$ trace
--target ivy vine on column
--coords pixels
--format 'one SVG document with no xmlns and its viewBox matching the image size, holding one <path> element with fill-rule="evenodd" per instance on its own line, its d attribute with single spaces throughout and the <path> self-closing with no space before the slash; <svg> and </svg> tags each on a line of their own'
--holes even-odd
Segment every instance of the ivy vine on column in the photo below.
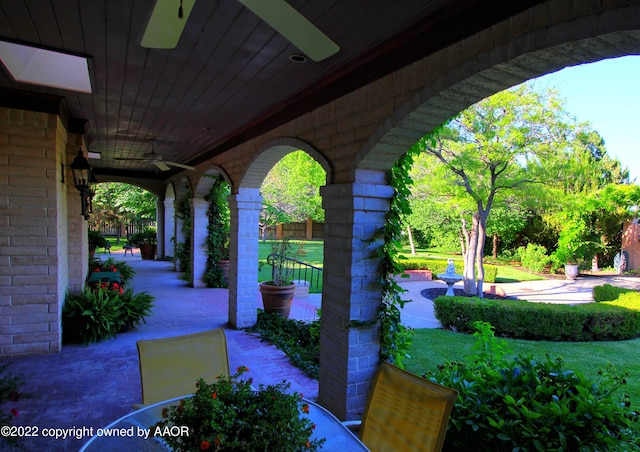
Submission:
<svg viewBox="0 0 640 452">
<path fill-rule="evenodd" d="M 176 203 L 176 209 L 175 216 L 182 221 L 181 231 L 183 232 L 184 242 L 175 241 L 174 260 L 179 266 L 178 271 L 182 272 L 179 279 L 189 282 L 191 278 L 190 268 L 191 252 L 190 246 L 191 242 L 191 210 L 189 200 L 191 196 L 190 190 L 183 199 Z"/>
<path fill-rule="evenodd" d="M 401 252 L 401 235 L 404 228 L 404 220 L 411 212 L 409 199 L 412 180 L 409 174 L 415 156 L 421 152 L 420 142 L 424 140 L 435 143 L 435 138 L 442 128 L 441 125 L 410 148 L 393 166 L 388 174 L 388 182 L 395 192 L 386 216 L 385 227 L 381 229 L 384 240 L 383 246 L 379 249 L 382 301 L 379 313 L 380 327 L 380 358 L 402 367 L 404 358 L 408 356 L 407 352 L 412 341 L 413 331 L 401 324 L 400 310 L 408 300 L 402 299 L 402 294 L 406 291 L 400 287 L 395 279 L 395 275 L 401 274 L 402 270 L 398 263 L 398 258 Z"/>
<path fill-rule="evenodd" d="M 218 176 L 206 198 L 209 202 L 208 217 L 207 258 L 204 280 L 208 287 L 228 287 L 228 282 L 221 267 L 219 266 L 219 262 L 229 260 L 229 242 L 230 220 L 230 212 L 227 198 L 230 194 L 230 188 L 228 184 L 222 176 Z"/>
</svg>

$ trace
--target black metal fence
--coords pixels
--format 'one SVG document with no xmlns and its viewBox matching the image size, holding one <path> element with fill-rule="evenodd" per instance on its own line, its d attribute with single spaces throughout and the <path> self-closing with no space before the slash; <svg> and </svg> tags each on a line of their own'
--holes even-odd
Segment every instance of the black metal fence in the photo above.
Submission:
<svg viewBox="0 0 640 452">
<path fill-rule="evenodd" d="M 104 236 L 121 237 L 126 237 L 135 233 L 141 232 L 148 227 L 157 227 L 156 221 L 152 220 L 143 220 L 124 224 L 118 224 L 114 222 L 101 222 L 97 224 L 95 228 L 91 229 L 100 231 Z"/>
<path fill-rule="evenodd" d="M 319 267 L 301 261 L 276 254 L 270 254 L 267 258 L 267 263 L 272 266 L 272 278 L 275 279 L 277 274 L 287 274 L 288 279 L 296 281 L 304 281 L 308 282 L 309 292 L 321 292 L 322 288 L 323 269 Z"/>
</svg>

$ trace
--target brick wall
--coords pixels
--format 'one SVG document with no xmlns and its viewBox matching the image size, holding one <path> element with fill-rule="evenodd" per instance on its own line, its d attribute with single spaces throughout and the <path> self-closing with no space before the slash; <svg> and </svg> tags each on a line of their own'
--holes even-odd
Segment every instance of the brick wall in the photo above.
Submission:
<svg viewBox="0 0 640 452">
<path fill-rule="evenodd" d="M 61 205 L 66 197 L 65 188 L 60 182 L 60 160 L 64 151 L 66 133 L 60 130 L 61 125 L 56 115 L 0 108 L 0 335 L 0 356 L 10 356 L 31 353 L 55 352 L 60 350 L 59 311 L 64 290 L 60 281 L 65 278 L 64 270 L 58 265 L 67 253 L 58 247 L 61 236 L 66 236 L 66 231 L 60 218 Z"/>
<path fill-rule="evenodd" d="M 636 270 L 640 269 L 640 224 L 625 222 L 623 228 L 622 249 L 626 251 L 629 256 L 628 269 L 632 269 Z"/>
</svg>

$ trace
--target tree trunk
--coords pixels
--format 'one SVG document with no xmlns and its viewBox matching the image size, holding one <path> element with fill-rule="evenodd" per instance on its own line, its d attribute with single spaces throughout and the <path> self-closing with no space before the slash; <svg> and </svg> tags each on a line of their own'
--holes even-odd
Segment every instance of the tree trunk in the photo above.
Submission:
<svg viewBox="0 0 640 452">
<path fill-rule="evenodd" d="M 411 255 L 416 255 L 416 251 L 415 246 L 413 239 L 412 233 L 410 225 L 407 225 L 407 230 L 410 246 L 411 251 Z"/>
<path fill-rule="evenodd" d="M 486 242 L 486 224 L 487 214 L 479 214 L 478 217 L 478 242 L 476 254 L 477 266 L 477 291 L 476 295 L 481 298 L 483 298 L 484 269 L 483 260 L 483 254 L 484 246 Z"/>
<path fill-rule="evenodd" d="M 459 237 L 461 249 L 461 256 L 465 256 L 467 251 L 469 240 L 469 235 L 468 231 L 466 227 L 466 220 L 463 218 L 461 218 L 461 232 L 459 233 Z"/>
<path fill-rule="evenodd" d="M 479 221 L 478 214 L 474 212 L 472 219 L 472 227 L 469 236 L 468 244 L 464 259 L 464 292 L 469 295 L 476 295 L 475 268 L 475 264 L 478 245 Z"/>
<path fill-rule="evenodd" d="M 498 237 L 497 233 L 494 233 L 493 236 L 493 248 L 492 255 L 494 259 L 497 259 L 498 245 L 499 238 Z"/>
</svg>

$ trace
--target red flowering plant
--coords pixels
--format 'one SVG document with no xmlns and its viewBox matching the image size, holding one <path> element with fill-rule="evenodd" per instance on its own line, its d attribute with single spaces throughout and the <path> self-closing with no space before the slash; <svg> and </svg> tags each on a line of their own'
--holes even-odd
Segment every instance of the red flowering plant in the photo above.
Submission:
<svg viewBox="0 0 640 452">
<path fill-rule="evenodd" d="M 325 438 L 317 439 L 312 437 L 315 426 L 308 416 L 309 406 L 298 392 L 288 392 L 290 384 L 284 381 L 276 385 L 260 386 L 257 391 L 251 387 L 252 380 L 239 378 L 249 369 L 241 365 L 231 377 L 220 376 L 216 382 L 209 384 L 200 378 L 196 384 L 196 392 L 192 397 L 181 399 L 179 404 L 163 409 L 163 420 L 154 425 L 164 431 L 173 426 L 188 426 L 189 435 L 173 436 L 166 435 L 163 439 L 174 451 L 198 451 L 202 450 L 221 451 L 315 451 L 325 442 Z"/>
<path fill-rule="evenodd" d="M 120 283 L 118 283 L 118 290 L 125 287 L 130 280 L 135 275 L 135 271 L 132 266 L 125 262 L 121 261 L 116 261 L 112 258 L 108 258 L 104 263 L 99 260 L 92 260 L 89 264 L 89 273 L 96 273 L 100 272 L 109 273 L 119 273 Z"/>
<path fill-rule="evenodd" d="M 22 399 L 31 397 L 31 394 L 23 393 L 20 389 L 23 383 L 22 377 L 18 375 L 5 374 L 8 364 L 0 365 L 0 425 L 5 426 L 10 426 L 12 421 L 15 417 L 19 416 L 19 412 L 16 406 L 17 402 Z M 18 434 L 12 435 L 10 430 L 5 434 L 1 435 L 5 442 L 12 445 L 17 445 L 20 437 Z"/>
<path fill-rule="evenodd" d="M 118 333 L 137 327 L 152 312 L 154 297 L 146 292 L 140 292 L 135 294 L 131 288 L 125 289 L 125 285 L 133 276 L 135 272 L 131 266 L 123 262 L 116 262 L 110 259 L 105 262 L 91 261 L 89 268 L 90 273 L 104 272 L 108 275 L 100 275 L 95 282 L 90 276 L 88 286 L 80 293 L 68 292 L 65 297 L 65 301 L 62 312 L 62 335 L 63 343 L 91 343 L 113 337 Z M 112 279 L 108 277 L 111 273 L 119 273 L 120 283 L 117 276 Z"/>
</svg>

